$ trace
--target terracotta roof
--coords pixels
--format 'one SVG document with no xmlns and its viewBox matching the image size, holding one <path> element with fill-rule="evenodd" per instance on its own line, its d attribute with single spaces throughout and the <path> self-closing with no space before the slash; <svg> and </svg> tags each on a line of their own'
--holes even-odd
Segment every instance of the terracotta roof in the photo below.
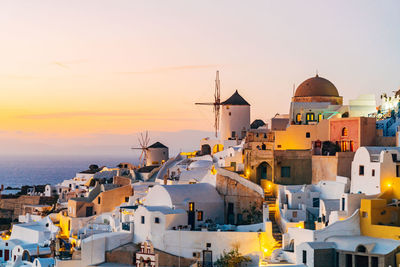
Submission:
<svg viewBox="0 0 400 267">
<path fill-rule="evenodd" d="M 239 94 L 237 90 L 236 90 L 234 94 L 229 98 L 225 101 L 220 104 L 224 105 L 246 105 L 250 106 L 250 104 Z"/>
</svg>

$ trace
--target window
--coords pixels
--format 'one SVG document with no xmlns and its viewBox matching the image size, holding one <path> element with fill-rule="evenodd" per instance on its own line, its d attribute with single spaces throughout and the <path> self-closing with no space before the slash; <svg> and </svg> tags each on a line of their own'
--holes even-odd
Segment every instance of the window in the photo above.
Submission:
<svg viewBox="0 0 400 267">
<path fill-rule="evenodd" d="M 281 148 L 281 145 L 277 145 L 278 148 Z"/>
<path fill-rule="evenodd" d="M 347 127 L 343 127 L 345 128 L 342 128 L 342 136 L 345 136 L 343 137 L 348 136 L 348 131 Z"/>
<path fill-rule="evenodd" d="M 262 150 L 266 150 L 266 145 L 264 144 L 262 144 Z"/>
<path fill-rule="evenodd" d="M 304 250 L 302 252 L 302 263 L 306 264 L 307 262 L 307 252 L 308 251 Z"/>
<path fill-rule="evenodd" d="M 190 202 L 189 205 L 189 211 L 192 211 L 190 212 L 194 211 L 194 202 Z"/>
<path fill-rule="evenodd" d="M 203 221 L 203 211 L 198 211 L 197 214 L 197 221 Z"/>
<path fill-rule="evenodd" d="M 234 131 L 232 131 L 232 138 L 235 138 L 236 136 L 236 132 Z"/>
<path fill-rule="evenodd" d="M 301 115 L 299 112 L 296 116 L 296 122 L 301 122 Z"/>
<path fill-rule="evenodd" d="M 315 114 L 313 113 L 307 113 L 306 115 L 306 119 L 307 123 L 309 121 L 315 121 Z"/>
<path fill-rule="evenodd" d="M 292 216 L 293 218 L 297 218 L 297 211 L 293 211 Z"/>
<path fill-rule="evenodd" d="M 318 121 L 324 120 L 323 119 L 323 114 L 319 114 L 318 117 Z"/>
<path fill-rule="evenodd" d="M 365 218 L 369 217 L 368 216 L 368 213 L 364 211 L 362 213 L 362 217 Z"/>
<path fill-rule="evenodd" d="M 372 169 L 372 176 L 375 176 L 375 169 Z"/>
<path fill-rule="evenodd" d="M 318 208 L 320 205 L 320 203 L 319 198 L 313 198 L 313 207 L 314 207 Z"/>
<path fill-rule="evenodd" d="M 306 138 L 310 138 L 310 132 L 306 132 Z"/>
<path fill-rule="evenodd" d="M 3 250 L 0 250 L 0 258 L 4 257 L 3 256 Z"/>
<path fill-rule="evenodd" d="M 364 167 L 365 166 L 361 165 L 359 167 L 359 175 L 362 176 L 364 175 Z"/>
<path fill-rule="evenodd" d="M 353 255 L 351 254 L 345 254 L 346 256 L 346 262 L 345 266 L 347 267 L 351 267 L 353 266 L 352 264 L 353 260 L 352 262 Z"/>
<path fill-rule="evenodd" d="M 125 202 L 129 202 L 129 197 L 125 197 Z"/>
<path fill-rule="evenodd" d="M 342 203 L 341 210 L 344 211 L 345 209 L 345 198 L 342 198 Z"/>
<path fill-rule="evenodd" d="M 400 177 L 400 165 L 396 165 L 396 177 Z"/>
<path fill-rule="evenodd" d="M 98 197 L 98 204 L 101 204 L 101 199 L 102 198 Z"/>
<path fill-rule="evenodd" d="M 397 160 L 397 154 L 394 154 L 393 152 L 392 157 L 393 162 L 396 162 Z"/>
<path fill-rule="evenodd" d="M 141 216 L 141 224 L 145 224 L 145 216 Z"/>
<path fill-rule="evenodd" d="M 288 178 L 290 177 L 290 167 L 286 166 L 282 166 L 284 167 L 281 167 L 281 177 Z"/>
<path fill-rule="evenodd" d="M 155 217 L 154 223 L 155 222 L 157 224 L 161 223 L 160 222 L 160 218 L 159 217 Z"/>
<path fill-rule="evenodd" d="M 229 112 L 229 116 L 231 116 L 231 112 Z"/>
</svg>

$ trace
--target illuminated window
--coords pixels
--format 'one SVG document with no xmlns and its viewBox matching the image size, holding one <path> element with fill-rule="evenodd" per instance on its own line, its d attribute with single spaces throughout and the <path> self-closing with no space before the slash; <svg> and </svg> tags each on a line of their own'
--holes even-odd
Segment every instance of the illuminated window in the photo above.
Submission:
<svg viewBox="0 0 400 267">
<path fill-rule="evenodd" d="M 307 112 L 306 117 L 307 122 L 310 121 L 315 121 L 315 114 L 313 113 L 308 113 Z"/>
<path fill-rule="evenodd" d="M 318 121 L 324 120 L 323 119 L 323 114 L 319 114 L 318 117 Z"/>
<path fill-rule="evenodd" d="M 194 211 L 194 202 L 190 202 L 189 205 L 189 211 Z"/>
<path fill-rule="evenodd" d="M 301 115 L 299 112 L 296 116 L 296 122 L 300 122 L 301 120 Z"/>
<path fill-rule="evenodd" d="M 203 221 L 203 211 L 198 211 L 197 214 L 197 221 Z"/>
<path fill-rule="evenodd" d="M 348 136 L 348 130 L 345 126 L 342 130 L 342 136 Z"/>
</svg>

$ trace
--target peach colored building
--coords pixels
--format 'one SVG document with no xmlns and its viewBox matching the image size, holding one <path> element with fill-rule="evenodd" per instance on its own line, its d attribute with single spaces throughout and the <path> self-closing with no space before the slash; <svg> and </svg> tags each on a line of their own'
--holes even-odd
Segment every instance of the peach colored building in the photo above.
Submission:
<svg viewBox="0 0 400 267">
<path fill-rule="evenodd" d="M 69 199 L 68 204 L 68 216 L 73 217 L 86 217 L 112 211 L 118 206 L 125 202 L 129 202 L 129 196 L 133 196 L 133 188 L 131 185 L 129 178 L 121 177 L 114 177 L 114 181 L 113 184 L 101 184 L 97 183 L 95 187 L 92 189 L 87 197 L 82 197 Z"/>
</svg>

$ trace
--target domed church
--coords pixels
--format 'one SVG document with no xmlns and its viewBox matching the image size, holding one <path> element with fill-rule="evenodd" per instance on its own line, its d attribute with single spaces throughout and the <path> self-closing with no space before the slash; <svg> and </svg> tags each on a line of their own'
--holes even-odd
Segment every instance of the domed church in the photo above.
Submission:
<svg viewBox="0 0 400 267">
<path fill-rule="evenodd" d="M 348 111 L 343 105 L 343 97 L 339 96 L 339 92 L 333 83 L 326 79 L 317 75 L 316 76 L 308 79 L 301 83 L 297 88 L 292 99 L 290 110 L 290 118 L 291 124 L 314 124 L 323 119 L 327 119 L 344 114 Z"/>
</svg>

